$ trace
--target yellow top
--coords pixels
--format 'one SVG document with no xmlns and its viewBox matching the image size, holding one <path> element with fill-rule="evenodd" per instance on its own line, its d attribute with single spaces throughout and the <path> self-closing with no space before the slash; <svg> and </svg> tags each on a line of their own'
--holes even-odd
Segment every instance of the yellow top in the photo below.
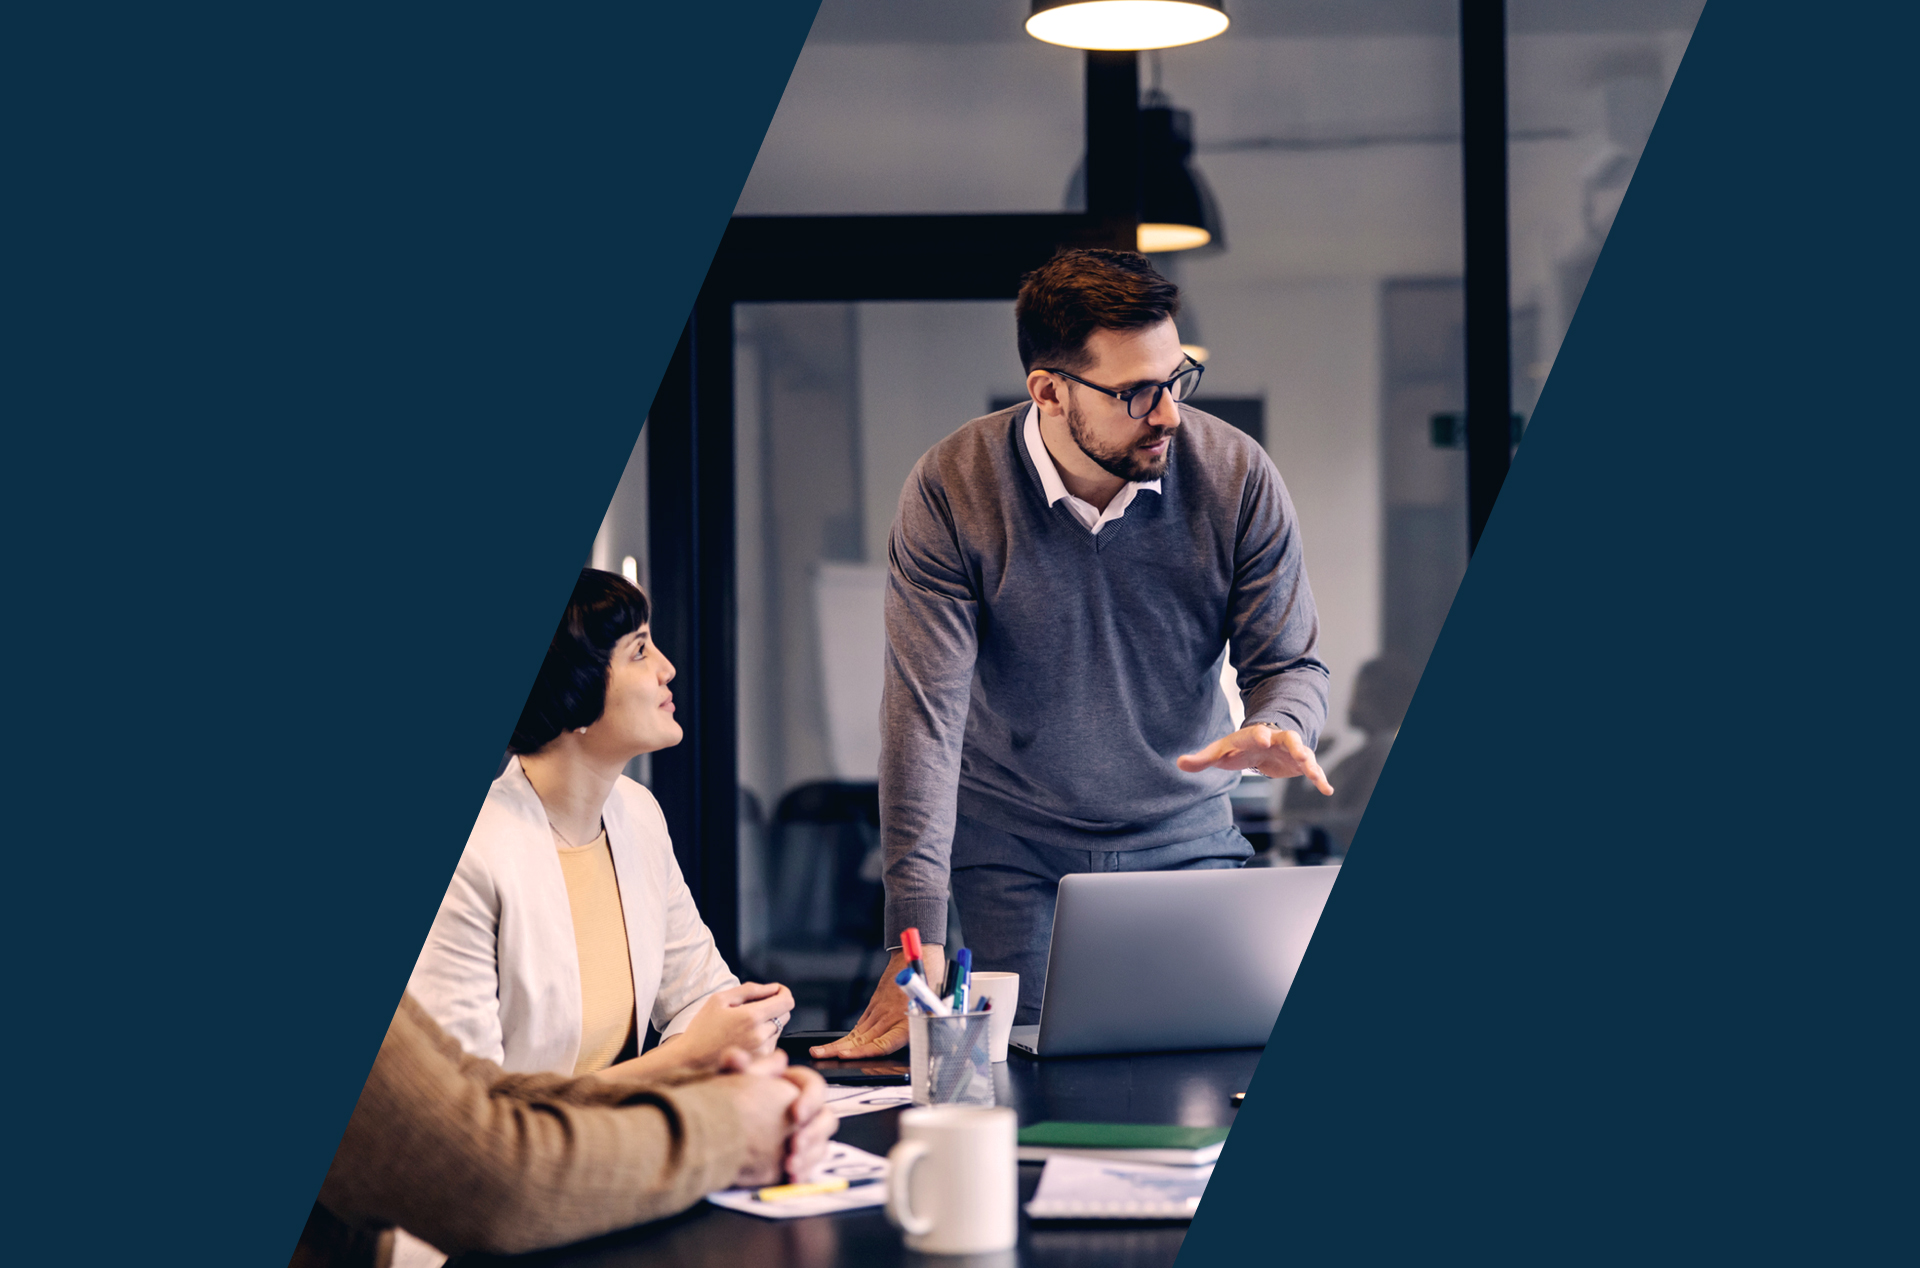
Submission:
<svg viewBox="0 0 1920 1268">
<path fill-rule="evenodd" d="M 625 920 L 605 827 L 590 844 L 574 847 L 554 836 L 568 892 L 579 962 L 582 999 L 582 1039 L 573 1074 L 582 1075 L 607 1068 L 621 1051 L 634 1031 L 636 1003 Z"/>
</svg>

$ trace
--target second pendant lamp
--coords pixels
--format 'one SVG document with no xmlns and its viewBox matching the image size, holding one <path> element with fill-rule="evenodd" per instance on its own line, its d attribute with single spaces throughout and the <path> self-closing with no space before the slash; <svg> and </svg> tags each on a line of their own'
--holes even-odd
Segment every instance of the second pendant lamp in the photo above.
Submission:
<svg viewBox="0 0 1920 1268">
<path fill-rule="evenodd" d="M 1137 248 L 1144 253 L 1181 251 L 1210 246 L 1214 251 L 1225 249 L 1225 238 L 1217 204 L 1200 174 L 1192 168 L 1193 128 L 1191 112 L 1174 108 L 1162 93 L 1150 90 L 1140 110 L 1140 218 Z"/>
</svg>

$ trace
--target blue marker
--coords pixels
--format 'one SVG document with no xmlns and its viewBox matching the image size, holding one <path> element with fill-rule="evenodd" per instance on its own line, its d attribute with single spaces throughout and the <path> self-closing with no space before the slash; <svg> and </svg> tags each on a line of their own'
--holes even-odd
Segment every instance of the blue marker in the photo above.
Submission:
<svg viewBox="0 0 1920 1268">
<path fill-rule="evenodd" d="M 971 949 L 963 947 L 956 954 L 957 975 L 953 998 L 953 1011 L 957 1014 L 964 1014 L 968 1011 L 970 977 L 972 962 Z"/>
<path fill-rule="evenodd" d="M 909 967 L 901 969 L 894 979 L 923 1011 L 932 1016 L 951 1016 L 951 1009 L 936 996 L 923 978 Z"/>
</svg>

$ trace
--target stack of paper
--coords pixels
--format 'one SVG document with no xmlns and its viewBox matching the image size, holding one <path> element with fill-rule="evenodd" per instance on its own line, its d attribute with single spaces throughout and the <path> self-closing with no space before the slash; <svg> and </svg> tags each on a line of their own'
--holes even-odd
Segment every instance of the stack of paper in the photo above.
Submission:
<svg viewBox="0 0 1920 1268">
<path fill-rule="evenodd" d="M 1034 1198 L 1025 1207 L 1033 1219 L 1192 1219 L 1214 1167 L 1116 1163 L 1059 1154 L 1048 1161 Z"/>
</svg>

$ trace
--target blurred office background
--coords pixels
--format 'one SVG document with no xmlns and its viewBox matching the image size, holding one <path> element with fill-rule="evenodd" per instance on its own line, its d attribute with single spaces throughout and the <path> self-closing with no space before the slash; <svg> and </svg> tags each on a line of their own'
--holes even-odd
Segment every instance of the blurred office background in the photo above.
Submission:
<svg viewBox="0 0 1920 1268">
<path fill-rule="evenodd" d="M 1332 680 L 1330 721 L 1320 752 L 1340 791 L 1333 801 L 1249 779 L 1236 800 L 1239 821 L 1271 865 L 1315 862 L 1344 853 L 1468 559 L 1464 399 L 1460 16 L 1454 0 L 1228 0 L 1229 31 L 1204 43 L 1140 55 L 1140 86 L 1192 115 L 1196 168 L 1217 201 L 1221 234 L 1209 248 L 1154 257 L 1185 292 L 1182 338 L 1207 350 L 1202 406 L 1261 438 L 1297 502 Z M 1009 300 L 736 304 L 734 311 L 734 601 L 739 807 L 733 894 L 699 893 L 703 908 L 734 900 L 740 969 L 797 984 L 804 1027 L 844 1024 L 869 991 L 880 903 L 874 803 L 886 538 L 901 485 L 920 454 L 965 421 L 1024 394 Z M 1083 55 L 1025 35 L 1025 0 L 825 0 L 738 205 L 738 216 L 1076 211 L 1083 146 Z M 1509 0 L 1507 53 L 1511 388 L 1518 443 L 1705 0 Z M 644 433 L 591 551 L 594 565 L 648 579 L 648 443 Z"/>
</svg>

